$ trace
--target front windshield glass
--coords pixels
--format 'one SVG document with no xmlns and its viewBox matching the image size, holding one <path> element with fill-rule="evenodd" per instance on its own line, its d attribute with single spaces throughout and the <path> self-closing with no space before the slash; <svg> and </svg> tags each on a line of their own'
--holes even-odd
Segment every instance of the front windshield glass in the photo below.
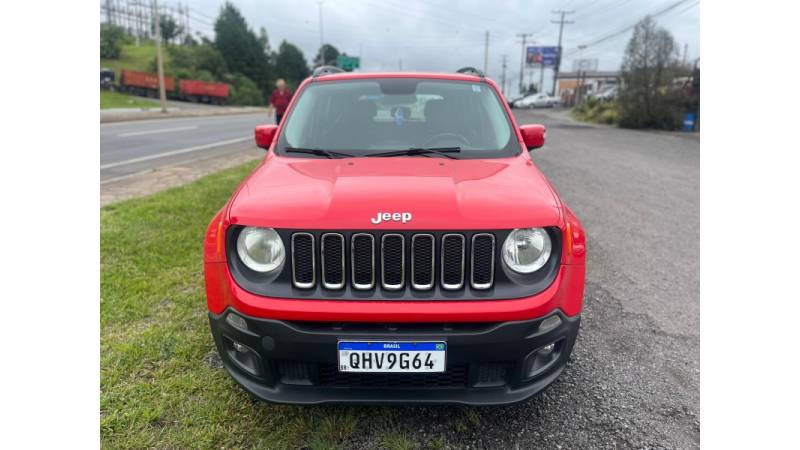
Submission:
<svg viewBox="0 0 800 450">
<path fill-rule="evenodd" d="M 485 83 L 460 81 L 405 78 L 375 79 L 313 82 L 304 89 L 286 120 L 278 147 L 278 153 L 285 154 L 287 149 L 323 150 L 357 156 L 369 156 L 381 153 L 414 149 L 445 149 L 455 158 L 487 158 L 508 157 L 518 154 L 519 150 L 511 125 L 493 89 Z M 320 155 L 289 153 L 293 157 L 316 157 Z"/>
</svg>

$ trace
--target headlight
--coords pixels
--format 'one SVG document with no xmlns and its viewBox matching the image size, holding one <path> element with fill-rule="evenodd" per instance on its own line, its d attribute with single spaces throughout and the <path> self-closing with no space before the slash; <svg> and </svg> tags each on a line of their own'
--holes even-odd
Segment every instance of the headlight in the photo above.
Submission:
<svg viewBox="0 0 800 450">
<path fill-rule="evenodd" d="M 265 273 L 273 271 L 280 267 L 285 259 L 285 249 L 282 240 L 275 230 L 271 228 L 251 227 L 245 227 L 238 236 L 237 243 L 237 252 L 242 262 L 249 268 L 257 272 Z"/>
<path fill-rule="evenodd" d="M 503 259 L 506 265 L 511 269 L 520 273 L 532 273 L 544 266 L 551 254 L 552 246 L 550 238 L 546 230 L 542 228 L 528 228 L 524 229 L 515 229 L 509 234 L 504 243 L 503 248 Z"/>
</svg>

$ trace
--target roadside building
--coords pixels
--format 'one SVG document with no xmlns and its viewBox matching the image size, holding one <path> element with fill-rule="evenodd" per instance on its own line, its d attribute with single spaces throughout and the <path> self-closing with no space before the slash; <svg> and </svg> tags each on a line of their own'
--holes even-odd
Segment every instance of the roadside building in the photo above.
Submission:
<svg viewBox="0 0 800 450">
<path fill-rule="evenodd" d="M 621 75 L 619 71 L 587 71 L 583 72 L 563 72 L 559 73 L 558 78 L 556 96 L 561 97 L 564 105 L 569 106 L 578 103 L 592 94 L 598 93 L 613 86 L 618 86 L 620 83 Z"/>
</svg>

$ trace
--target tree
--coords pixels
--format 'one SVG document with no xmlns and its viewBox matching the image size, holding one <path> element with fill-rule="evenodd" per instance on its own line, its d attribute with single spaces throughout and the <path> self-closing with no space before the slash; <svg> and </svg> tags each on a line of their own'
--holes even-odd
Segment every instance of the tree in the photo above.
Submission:
<svg viewBox="0 0 800 450">
<path fill-rule="evenodd" d="M 294 45 L 285 41 L 281 42 L 275 63 L 278 76 L 285 79 L 291 85 L 296 86 L 304 79 L 310 75 L 310 72 L 302 51 Z"/>
<path fill-rule="evenodd" d="M 117 59 L 120 57 L 122 50 L 122 46 L 126 39 L 126 35 L 124 29 L 117 26 L 104 24 L 101 26 L 100 53 L 101 58 L 113 59 Z"/>
<path fill-rule="evenodd" d="M 229 100 L 231 104 L 242 105 L 248 105 L 259 106 L 264 105 L 264 96 L 259 88 L 253 81 L 241 74 L 237 74 L 230 80 L 232 85 L 230 92 Z"/>
<path fill-rule="evenodd" d="M 634 128 L 656 128 L 675 129 L 680 123 L 680 94 L 672 88 L 672 82 L 682 71 L 677 56 L 677 46 L 671 34 L 665 29 L 657 26 L 656 22 L 649 16 L 641 20 L 636 26 L 632 37 L 627 46 L 622 66 L 622 88 L 619 95 L 620 111 L 620 126 Z"/>
<path fill-rule="evenodd" d="M 163 42 L 169 44 L 183 32 L 183 28 L 175 22 L 175 21 L 170 15 L 162 14 L 159 18 L 160 31 Z M 155 25 L 153 25 L 153 33 L 155 33 Z"/>
<path fill-rule="evenodd" d="M 324 44 L 318 51 L 317 55 L 315 58 L 314 63 L 316 67 L 326 65 L 335 65 L 337 58 L 340 54 L 340 53 L 336 47 L 330 44 Z"/>
<path fill-rule="evenodd" d="M 255 33 L 250 29 L 241 13 L 231 3 L 225 3 L 222 7 L 214 26 L 215 34 L 214 46 L 222 55 L 229 70 L 234 73 L 239 73 L 253 81 L 263 94 L 271 88 L 274 77 L 274 72 L 263 44 L 259 40 Z"/>
</svg>

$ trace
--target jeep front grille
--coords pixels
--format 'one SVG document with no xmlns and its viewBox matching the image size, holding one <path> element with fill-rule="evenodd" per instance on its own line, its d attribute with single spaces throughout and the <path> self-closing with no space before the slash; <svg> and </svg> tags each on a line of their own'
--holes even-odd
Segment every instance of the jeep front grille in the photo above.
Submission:
<svg viewBox="0 0 800 450">
<path fill-rule="evenodd" d="M 291 237 L 291 254 L 292 280 L 294 287 L 302 289 L 316 288 L 318 278 L 323 289 L 334 291 L 343 290 L 349 281 L 350 288 L 359 291 L 369 291 L 379 287 L 387 291 L 401 291 L 407 287 L 416 291 L 430 291 L 438 282 L 441 290 L 458 291 L 468 284 L 472 289 L 483 290 L 493 288 L 496 252 L 495 234 L 489 233 L 476 233 L 469 235 L 458 233 L 445 233 L 438 236 L 428 233 L 371 233 L 359 232 L 348 235 L 334 232 L 320 234 L 317 243 L 313 234 L 306 232 L 292 232 Z M 320 262 L 317 266 L 317 245 Z"/>
</svg>

